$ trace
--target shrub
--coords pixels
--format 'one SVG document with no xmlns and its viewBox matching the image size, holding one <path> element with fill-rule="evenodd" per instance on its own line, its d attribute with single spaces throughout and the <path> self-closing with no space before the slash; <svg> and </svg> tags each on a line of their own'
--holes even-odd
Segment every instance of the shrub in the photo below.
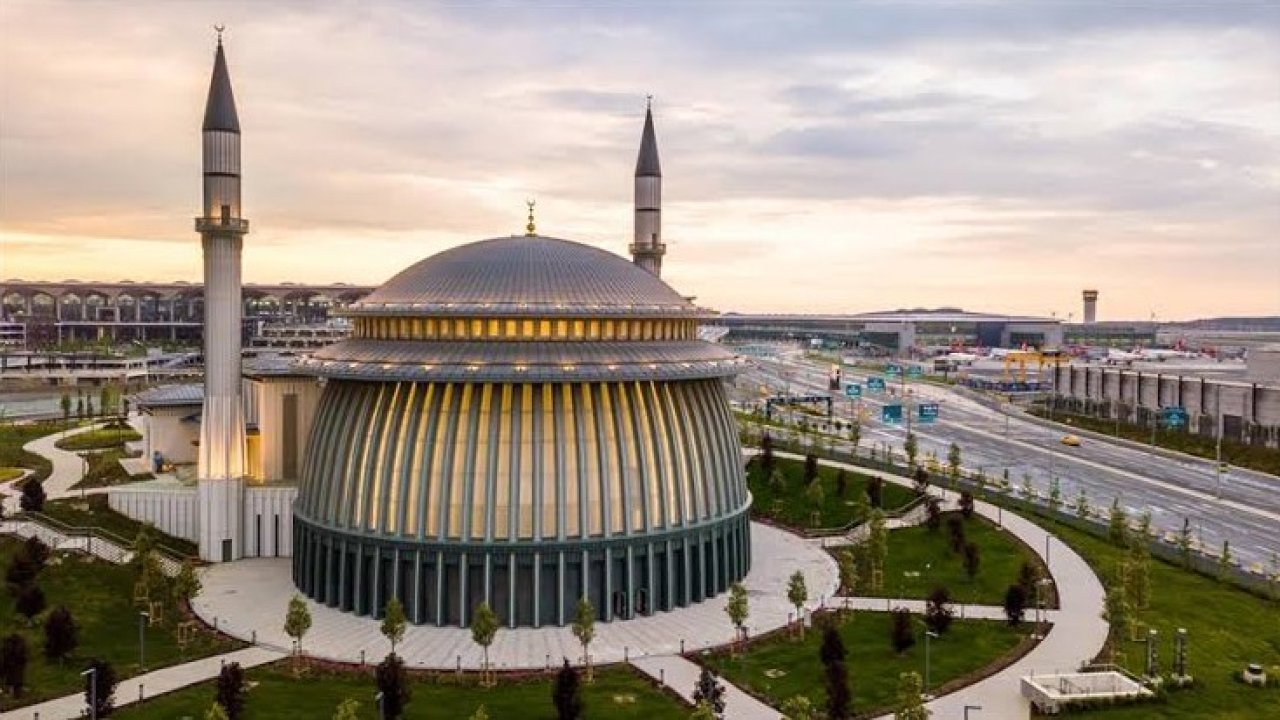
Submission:
<svg viewBox="0 0 1280 720">
<path fill-rule="evenodd" d="M 216 702 L 224 710 L 228 720 L 239 720 L 243 715 L 246 689 L 243 670 L 238 662 L 231 662 L 223 665 L 216 681 Z"/>
<path fill-rule="evenodd" d="M 577 672 L 566 659 L 561 670 L 557 673 L 553 687 L 553 703 L 555 707 L 557 720 L 580 720 L 583 716 L 583 706 L 581 696 L 581 682 Z"/>
<path fill-rule="evenodd" d="M 891 644 L 895 652 L 900 655 L 916 643 L 915 637 L 911 624 L 911 614 L 909 610 L 899 607 L 892 610 L 891 637 Z"/>
<path fill-rule="evenodd" d="M 953 619 L 954 613 L 952 606 L 952 598 L 947 588 L 943 586 L 933 588 L 926 601 L 925 621 L 928 628 L 939 635 L 948 631 Z"/>
<path fill-rule="evenodd" d="M 376 686 L 382 697 L 383 717 L 391 720 L 395 720 L 403 715 L 405 707 L 410 699 L 411 695 L 404 663 L 398 656 L 390 652 L 377 667 L 375 672 Z"/>
</svg>

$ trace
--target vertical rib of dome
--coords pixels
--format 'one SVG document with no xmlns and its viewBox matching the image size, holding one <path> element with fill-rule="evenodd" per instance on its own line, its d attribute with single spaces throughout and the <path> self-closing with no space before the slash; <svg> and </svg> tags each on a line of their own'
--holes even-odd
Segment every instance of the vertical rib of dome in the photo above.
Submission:
<svg viewBox="0 0 1280 720">
<path fill-rule="evenodd" d="M 240 133 L 240 127 L 223 47 L 220 39 L 216 51 L 214 67 L 210 83 L 202 129 L 204 131 L 222 131 Z"/>
</svg>

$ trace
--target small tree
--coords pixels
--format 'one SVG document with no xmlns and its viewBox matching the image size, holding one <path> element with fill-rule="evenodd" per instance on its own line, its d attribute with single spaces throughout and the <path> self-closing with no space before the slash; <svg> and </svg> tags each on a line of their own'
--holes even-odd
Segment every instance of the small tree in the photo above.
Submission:
<svg viewBox="0 0 1280 720">
<path fill-rule="evenodd" d="M 78 419 L 84 420 L 85 416 L 85 402 L 84 398 L 81 394 L 77 399 L 76 404 L 76 412 Z"/>
<path fill-rule="evenodd" d="M 689 716 L 689 720 L 721 720 L 711 706 L 705 702 L 700 702 L 695 705 L 693 712 Z"/>
<path fill-rule="evenodd" d="M 844 469 L 839 469 L 837 472 L 835 481 L 837 497 L 842 499 L 845 497 L 847 490 L 847 474 Z"/>
<path fill-rule="evenodd" d="M 56 659 L 61 663 L 78 645 L 78 628 L 69 610 L 61 605 L 49 613 L 45 620 L 44 627 L 44 651 L 46 658 L 52 660 Z"/>
<path fill-rule="evenodd" d="M 926 526 L 932 532 L 936 532 L 941 526 L 941 507 L 939 501 L 933 497 L 926 500 Z"/>
<path fill-rule="evenodd" d="M 858 584 L 858 570 L 854 552 L 845 547 L 838 552 L 837 557 L 841 594 L 848 596 L 854 596 Z"/>
<path fill-rule="evenodd" d="M 1181 557 L 1184 568 L 1190 568 L 1191 564 L 1192 552 L 1193 546 L 1191 528 L 1189 518 L 1184 518 L 1184 523 L 1177 537 L 1176 543 Z"/>
<path fill-rule="evenodd" d="M 1122 579 L 1111 584 L 1108 588 L 1106 593 L 1103 617 L 1110 625 L 1114 635 L 1121 638 L 1129 637 L 1131 633 L 1133 620 L 1131 603 L 1126 588 Z"/>
<path fill-rule="evenodd" d="M 1150 553 L 1146 543 L 1135 538 L 1131 538 L 1128 555 L 1127 566 L 1129 577 L 1128 584 L 1134 605 L 1140 610 L 1149 607 L 1151 596 L 1150 563 Z"/>
<path fill-rule="evenodd" d="M 23 483 L 19 503 L 21 510 L 28 512 L 42 512 L 46 498 L 46 494 L 43 487 L 42 481 L 37 478 L 33 477 L 27 480 Z"/>
<path fill-rule="evenodd" d="M 85 675 L 85 695 L 86 705 L 93 710 L 89 713 L 99 718 L 108 717 L 114 709 L 114 695 L 117 684 L 117 677 L 113 666 L 105 661 L 95 659 L 90 662 L 90 672 Z"/>
<path fill-rule="evenodd" d="M 1084 487 L 1080 486 L 1077 497 L 1073 507 L 1077 516 L 1083 519 L 1087 519 L 1091 513 L 1090 507 Z"/>
<path fill-rule="evenodd" d="M 861 437 L 862 431 L 861 421 L 855 417 L 848 425 L 848 434 L 852 447 L 854 456 L 856 456 Z"/>
<path fill-rule="evenodd" d="M 170 586 L 175 601 L 182 607 L 189 606 L 190 601 L 201 591 L 201 582 L 195 570 L 194 564 L 188 559 L 184 561 L 181 568 Z"/>
<path fill-rule="evenodd" d="M 914 672 L 908 672 L 899 674 L 899 682 L 897 694 L 897 702 L 894 715 L 894 720 L 928 720 L 932 712 L 925 707 L 922 691 L 922 680 L 919 674 Z"/>
<path fill-rule="evenodd" d="M 825 500 L 825 492 L 822 486 L 821 480 L 816 478 L 808 483 L 805 493 L 807 499 L 816 512 L 820 509 Z"/>
<path fill-rule="evenodd" d="M 238 662 L 232 662 L 223 664 L 216 681 L 216 692 L 215 701 L 225 712 L 228 720 L 238 720 L 243 716 L 246 690 L 243 670 Z"/>
<path fill-rule="evenodd" d="M 1152 512 L 1148 509 L 1144 509 L 1144 511 L 1139 515 L 1137 533 L 1143 543 L 1149 543 L 1154 539 L 1155 535 L 1152 523 Z"/>
<path fill-rule="evenodd" d="M 64 392 L 61 396 L 60 401 L 60 406 L 62 413 L 64 427 L 68 425 L 72 409 L 72 401 L 69 393 Z"/>
<path fill-rule="evenodd" d="M 706 703 L 712 710 L 716 718 L 722 718 L 725 710 L 725 689 L 708 668 L 703 666 L 698 680 L 695 686 L 692 698 L 695 704 Z"/>
<path fill-rule="evenodd" d="M 926 600 L 925 621 L 927 627 L 935 633 L 940 635 L 947 632 L 953 620 L 954 612 L 952 605 L 952 599 L 948 589 L 943 586 L 937 586 L 931 592 Z"/>
<path fill-rule="evenodd" d="M 970 541 L 964 545 L 963 554 L 963 564 L 966 575 L 970 581 L 974 580 L 980 568 L 980 550 L 978 546 L 975 542 Z"/>
<path fill-rule="evenodd" d="M 1128 517 L 1126 511 L 1120 503 L 1118 495 L 1113 500 L 1110 510 L 1109 517 L 1108 536 L 1110 541 L 1114 544 L 1120 546 L 1124 546 L 1128 541 Z"/>
<path fill-rule="evenodd" d="M 492 680 L 488 677 L 489 673 L 489 661 L 488 650 L 494 639 L 498 628 L 498 621 L 496 615 L 487 602 L 482 602 L 476 609 L 473 615 L 471 626 L 472 640 L 483 649 L 483 668 L 486 684 L 492 684 Z"/>
<path fill-rule="evenodd" d="M 1022 485 L 1021 483 L 1020 493 L 1023 499 L 1029 501 L 1035 497 L 1035 492 L 1030 474 L 1024 472 L 1022 476 Z"/>
<path fill-rule="evenodd" d="M 819 720 L 816 709 L 808 697 L 801 695 L 795 695 L 783 702 L 781 709 L 783 716 L 782 720 Z"/>
<path fill-rule="evenodd" d="M 207 708 L 203 716 L 202 715 L 203 720 L 230 720 L 230 719 L 224 708 L 216 702 L 214 702 Z"/>
<path fill-rule="evenodd" d="M 922 496 L 928 492 L 929 486 L 929 473 L 924 467 L 916 467 L 912 474 L 913 484 L 913 490 L 917 495 Z"/>
<path fill-rule="evenodd" d="M 1061 484 L 1059 479 L 1055 477 L 1050 480 L 1048 499 L 1048 506 L 1051 512 L 1058 512 L 1062 506 Z"/>
<path fill-rule="evenodd" d="M 767 432 L 761 437 L 760 450 L 758 457 L 761 470 L 764 476 L 770 477 L 775 469 L 775 460 L 773 452 L 773 442 L 771 437 Z"/>
<path fill-rule="evenodd" d="M 1018 584 L 1023 587 L 1027 597 L 1031 597 L 1036 583 L 1039 579 L 1040 575 L 1038 568 L 1029 561 L 1024 561 L 1021 565 L 1019 571 Z"/>
<path fill-rule="evenodd" d="M 891 644 L 896 654 L 900 655 L 915 644 L 915 640 L 910 611 L 905 608 L 898 607 L 893 609 L 891 613 Z"/>
<path fill-rule="evenodd" d="M 818 461 L 814 454 L 810 453 L 805 456 L 803 475 L 804 484 L 808 485 L 818 478 Z"/>
<path fill-rule="evenodd" d="M 907 457 L 909 467 L 916 468 L 916 463 L 918 451 L 918 442 L 914 432 L 908 432 L 904 442 L 904 451 Z"/>
<path fill-rule="evenodd" d="M 25 638 L 16 632 L 5 637 L 0 643 L 0 681 L 13 697 L 21 697 L 25 682 L 25 674 L 28 661 L 28 648 Z"/>
<path fill-rule="evenodd" d="M 729 589 L 729 595 L 725 610 L 735 628 L 735 637 L 737 641 L 742 641 L 744 626 L 749 614 L 748 596 L 746 588 L 739 582 L 734 582 Z"/>
<path fill-rule="evenodd" d="M 953 514 L 949 514 L 947 520 L 947 525 L 950 551 L 954 553 L 962 552 L 964 544 L 967 542 L 965 526 L 962 518 Z"/>
<path fill-rule="evenodd" d="M 883 496 L 884 480 L 878 476 L 873 476 L 867 481 L 866 497 L 871 507 L 876 508 L 883 508 Z"/>
<path fill-rule="evenodd" d="M 295 670 L 297 666 L 297 660 L 302 654 L 302 640 L 312 624 L 312 619 L 308 608 L 304 600 L 296 593 L 289 602 L 285 620 L 284 629 L 287 635 L 294 640 Z"/>
<path fill-rule="evenodd" d="M 407 622 L 404 609 L 398 597 L 392 597 L 386 604 L 380 629 L 383 636 L 387 638 L 390 644 L 390 653 L 394 654 L 398 643 L 403 640 L 406 630 Z"/>
<path fill-rule="evenodd" d="M 579 720 L 584 716 L 580 680 L 577 672 L 566 659 L 562 667 L 556 676 L 553 686 L 553 703 L 556 710 L 557 720 Z"/>
<path fill-rule="evenodd" d="M 962 456 L 961 455 L 961 450 L 957 443 L 952 442 L 949 447 L 947 459 L 948 465 L 948 473 L 951 483 L 952 488 L 954 489 L 960 477 Z"/>
<path fill-rule="evenodd" d="M 1027 593 L 1023 585 L 1014 583 L 1006 591 L 1003 604 L 1005 615 L 1010 626 L 1019 626 L 1023 622 L 1027 600 Z"/>
<path fill-rule="evenodd" d="M 1232 554 L 1228 540 L 1223 541 L 1222 551 L 1219 556 L 1217 566 L 1217 576 L 1219 580 L 1224 579 L 1233 564 L 1234 558 Z"/>
<path fill-rule="evenodd" d="M 336 708 L 332 720 L 359 720 L 359 716 L 360 703 L 352 698 L 346 698 Z"/>
<path fill-rule="evenodd" d="M 383 717 L 389 720 L 396 720 L 402 716 L 405 708 L 411 697 L 407 675 L 403 661 L 393 653 L 389 653 L 376 668 L 375 677 L 377 690 L 382 694 L 382 707 Z"/>
<path fill-rule="evenodd" d="M 845 720 L 850 717 L 850 707 L 852 703 L 852 693 L 850 688 L 846 663 L 846 649 L 839 633 L 833 625 L 825 624 L 819 655 L 824 668 L 824 682 L 827 695 L 827 717 L 833 720 Z"/>
<path fill-rule="evenodd" d="M 15 605 L 17 612 L 26 618 L 29 626 L 34 627 L 34 618 L 46 608 L 46 600 L 44 594 L 40 587 L 33 582 L 22 587 L 18 592 Z"/>
<path fill-rule="evenodd" d="M 967 520 L 971 518 L 975 509 L 975 502 L 973 494 L 966 490 L 961 493 L 959 500 L 959 507 L 962 517 Z"/>
<path fill-rule="evenodd" d="M 799 623 L 800 635 L 803 639 L 804 629 L 803 606 L 808 599 L 808 594 L 805 579 L 802 571 L 797 570 L 791 576 L 788 583 L 787 594 L 788 601 L 796 608 L 796 618 Z"/>
<path fill-rule="evenodd" d="M 868 535 L 868 547 L 873 565 L 873 569 L 872 578 L 873 582 L 882 575 L 883 569 L 887 560 L 888 550 L 888 534 L 885 524 L 885 517 L 883 511 L 878 508 L 871 511 L 870 528 Z M 875 582 L 874 590 L 880 590 L 879 582 Z"/>
<path fill-rule="evenodd" d="M 593 678 L 592 666 L 590 661 L 589 646 L 594 638 L 594 626 L 596 619 L 597 611 L 587 597 L 583 595 L 578 602 L 572 626 L 572 632 L 582 646 L 584 665 L 586 669 L 586 682 L 592 682 Z"/>
</svg>

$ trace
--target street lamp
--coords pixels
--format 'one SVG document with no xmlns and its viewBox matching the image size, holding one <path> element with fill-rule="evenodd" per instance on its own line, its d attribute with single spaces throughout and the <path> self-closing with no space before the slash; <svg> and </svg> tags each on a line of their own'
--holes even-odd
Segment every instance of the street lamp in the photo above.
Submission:
<svg viewBox="0 0 1280 720">
<path fill-rule="evenodd" d="M 97 667 L 95 666 L 80 672 L 82 677 L 89 676 L 89 691 L 90 701 L 89 706 L 90 720 L 97 720 L 97 694 L 96 681 Z"/>
<path fill-rule="evenodd" d="M 964 720 L 969 720 L 969 711 L 972 710 L 981 711 L 983 707 L 975 705 L 965 705 L 963 709 L 963 714 Z"/>
<path fill-rule="evenodd" d="M 139 662 L 140 672 L 145 672 L 145 626 L 150 617 L 149 611 L 141 611 L 139 614 L 139 646 L 140 658 Z"/>
<path fill-rule="evenodd" d="M 925 657 L 925 666 L 924 693 L 927 697 L 930 683 L 931 663 L 931 649 L 930 638 L 939 638 L 938 634 L 930 630 L 926 630 L 925 637 L 925 646 L 926 650 Z"/>
<path fill-rule="evenodd" d="M 383 692 L 378 692 L 375 696 L 375 700 L 378 704 L 379 716 L 380 720 L 386 720 L 385 709 L 385 696 Z"/>
</svg>

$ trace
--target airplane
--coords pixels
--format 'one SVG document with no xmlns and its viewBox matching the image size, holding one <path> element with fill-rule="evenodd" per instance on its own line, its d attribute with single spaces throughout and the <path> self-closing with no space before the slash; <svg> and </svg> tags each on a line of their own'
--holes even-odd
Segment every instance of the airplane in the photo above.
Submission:
<svg viewBox="0 0 1280 720">
<path fill-rule="evenodd" d="M 1131 365 L 1135 361 L 1141 359 L 1140 352 L 1127 352 L 1113 348 L 1108 350 L 1105 359 L 1106 364 L 1111 365 L 1120 365 L 1118 364 Z"/>
<path fill-rule="evenodd" d="M 958 352 L 949 352 L 943 357 L 954 365 L 971 365 L 980 357 L 972 353 Z"/>
<path fill-rule="evenodd" d="M 1162 362 L 1171 358 L 1193 358 L 1198 357 L 1198 353 L 1175 349 L 1139 349 L 1138 354 L 1144 359 L 1150 359 Z"/>
</svg>

